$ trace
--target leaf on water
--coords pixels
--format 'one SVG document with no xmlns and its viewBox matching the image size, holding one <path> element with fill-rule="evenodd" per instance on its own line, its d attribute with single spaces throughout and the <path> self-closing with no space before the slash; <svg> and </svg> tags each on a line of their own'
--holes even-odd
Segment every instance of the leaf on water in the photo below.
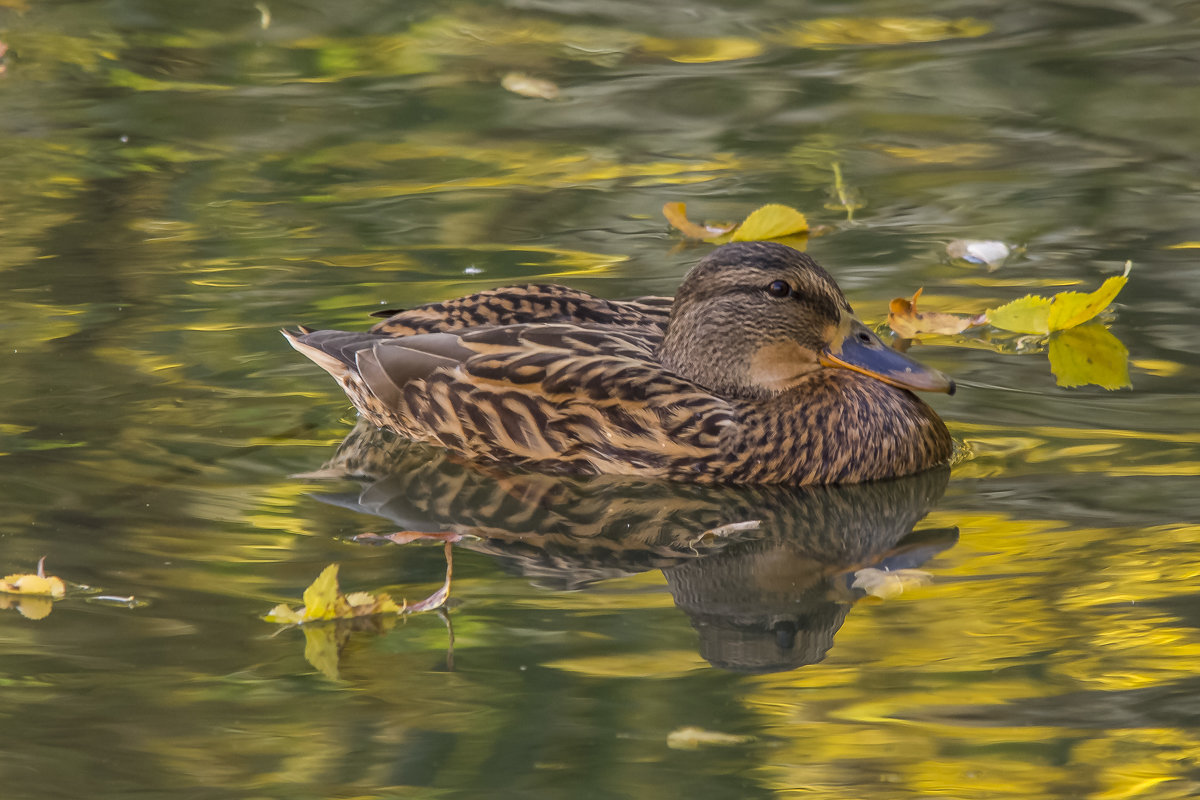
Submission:
<svg viewBox="0 0 1200 800">
<path fill-rule="evenodd" d="M 383 593 L 376 595 L 364 591 L 347 594 L 345 598 L 351 616 L 367 616 L 379 614 L 400 614 L 404 609 L 393 600 L 390 595 Z"/>
<path fill-rule="evenodd" d="M 338 618 L 339 614 L 338 603 L 340 593 L 338 581 L 339 564 L 331 564 L 324 569 L 317 578 L 303 593 L 304 611 L 303 615 L 304 621 L 324 620 Z"/>
<path fill-rule="evenodd" d="M 60 599 L 65 596 L 66 588 L 64 581 L 56 576 L 46 576 L 44 572 L 44 565 L 45 557 L 39 560 L 37 574 L 15 574 L 7 575 L 0 583 L 0 592 L 17 595 L 49 597 L 55 599 Z"/>
<path fill-rule="evenodd" d="M 970 327 L 987 324 L 986 315 L 963 315 L 937 312 L 921 313 L 917 311 L 917 302 L 924 289 L 918 289 L 911 299 L 895 298 L 890 302 L 888 320 L 888 324 L 897 335 L 903 338 L 916 338 L 922 334 L 932 334 L 951 335 L 960 333 Z"/>
<path fill-rule="evenodd" d="M 315 581 L 303 593 L 304 606 L 294 609 L 285 604 L 280 604 L 263 616 L 266 621 L 282 624 L 301 624 L 333 620 L 350 620 L 379 615 L 396 615 L 416 613 L 433 609 L 444 605 L 449 596 L 452 572 L 452 542 L 447 540 L 445 544 L 447 564 L 445 583 L 438 591 L 416 604 L 397 604 L 388 593 L 355 592 L 347 595 L 341 593 L 338 582 L 338 564 L 332 564 L 325 568 Z"/>
<path fill-rule="evenodd" d="M 555 100 L 559 98 L 559 87 L 551 81 L 532 77 L 526 74 L 517 72 L 510 72 L 501 79 L 501 86 L 509 92 L 529 98 Z"/>
<path fill-rule="evenodd" d="M 1045 334 L 1049 332 L 1048 323 L 1049 314 L 1052 303 L 1051 298 L 1029 295 L 996 308 L 985 311 L 988 322 L 996 327 L 1013 332 L 1032 334 Z"/>
<path fill-rule="evenodd" d="M 669 202 L 663 205 L 662 211 L 669 224 L 681 232 L 688 238 L 709 241 L 729 232 L 735 228 L 736 224 L 710 224 L 701 225 L 691 222 L 686 215 L 686 204 L 682 202 Z"/>
<path fill-rule="evenodd" d="M 990 271 L 999 267 L 1011 254 L 1011 249 L 1003 242 L 991 240 L 953 240 L 946 246 L 947 254 L 953 259 L 987 266 Z"/>
<path fill-rule="evenodd" d="M 897 596 L 909 589 L 927 585 L 933 580 L 930 573 L 915 569 L 882 570 L 875 568 L 864 568 L 855 572 L 855 579 L 852 585 L 852 589 L 860 589 L 870 595 L 882 599 L 889 599 Z"/>
<path fill-rule="evenodd" d="M 768 204 L 754 211 L 732 234 L 730 241 L 743 242 L 769 240 L 805 233 L 810 228 L 804 215 L 796 209 L 780 204 Z"/>
<path fill-rule="evenodd" d="M 693 726 L 686 726 L 670 732 L 667 737 L 667 746 L 672 749 L 681 750 L 695 750 L 705 745 L 722 746 L 728 746 L 749 743 L 755 739 L 751 736 L 730 734 L 708 730 Z"/>
<path fill-rule="evenodd" d="M 647 53 L 660 56 L 681 63 L 710 63 L 744 59 L 759 56 L 764 50 L 764 45 L 757 40 L 741 37 L 668 39 L 654 37 L 645 37 L 640 43 L 642 50 Z"/>
<path fill-rule="evenodd" d="M 989 33 L 993 27 L 988 23 L 969 18 L 946 20 L 931 18 L 884 17 L 870 18 L 842 17 L 811 20 L 800 24 L 793 30 L 784 32 L 779 38 L 785 43 L 797 47 L 822 47 L 856 45 L 894 45 L 978 37 Z"/>
<path fill-rule="evenodd" d="M 1093 384 L 1109 390 L 1131 387 L 1129 374 L 1128 351 L 1116 336 L 1098 322 L 1061 331 L 1050 339 L 1048 354 L 1051 370 L 1059 387 L 1072 387 Z"/>
<path fill-rule="evenodd" d="M 780 204 L 768 204 L 754 211 L 740 224 L 726 224 L 708 223 L 701 225 L 691 222 L 686 215 L 686 204 L 679 202 L 670 202 L 663 205 L 663 214 L 671 225 L 690 239 L 695 239 L 714 244 L 770 240 L 785 244 L 799 250 L 806 249 L 810 229 L 805 216 L 796 209 Z"/>
<path fill-rule="evenodd" d="M 1029 295 L 994 309 L 988 309 L 986 313 L 989 322 L 996 327 L 1019 333 L 1044 334 L 1059 330 L 1065 330 L 1081 324 L 1093 318 L 1111 303 L 1126 283 L 1132 264 L 1127 261 L 1123 275 L 1109 278 L 1095 292 L 1085 293 L 1071 291 L 1059 293 L 1051 298 Z"/>
<path fill-rule="evenodd" d="M 1081 324 L 1093 318 L 1112 303 L 1126 283 L 1132 264 L 1127 261 L 1123 275 L 1108 278 L 1096 291 L 1089 293 L 1070 291 L 1057 294 L 1050 310 L 1048 324 L 1051 331 L 1068 329 Z"/>
<path fill-rule="evenodd" d="M 1167 246 L 1167 249 L 1200 249 L 1200 241 L 1187 241 Z"/>
</svg>

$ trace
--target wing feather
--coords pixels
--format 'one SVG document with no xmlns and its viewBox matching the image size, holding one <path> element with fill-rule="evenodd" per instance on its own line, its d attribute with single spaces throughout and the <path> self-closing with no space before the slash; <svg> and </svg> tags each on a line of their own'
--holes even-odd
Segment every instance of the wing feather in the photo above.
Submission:
<svg viewBox="0 0 1200 800">
<path fill-rule="evenodd" d="M 664 370 L 654 355 L 659 337 L 564 323 L 528 325 L 505 325 L 391 338 L 377 334 L 341 335 L 320 331 L 295 338 L 299 344 L 349 366 L 354 374 L 343 382 L 356 406 L 370 419 L 408 437 L 439 444 L 468 457 L 567 471 L 667 475 L 672 464 L 709 457 L 735 412 L 727 402 Z"/>
</svg>

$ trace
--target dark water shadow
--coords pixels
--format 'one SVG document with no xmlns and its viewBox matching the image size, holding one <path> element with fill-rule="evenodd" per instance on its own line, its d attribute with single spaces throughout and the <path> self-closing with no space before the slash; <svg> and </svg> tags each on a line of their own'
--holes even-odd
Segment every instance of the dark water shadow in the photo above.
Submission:
<svg viewBox="0 0 1200 800">
<path fill-rule="evenodd" d="M 867 595 L 864 570 L 886 572 L 917 567 L 957 542 L 957 528 L 913 530 L 942 497 L 950 474 L 946 467 L 903 479 L 852 486 L 797 488 L 774 486 L 708 486 L 607 476 L 587 479 L 508 471 L 452 458 L 443 451 L 404 441 L 360 424 L 323 468 L 304 477 L 354 480 L 361 484 L 360 492 L 316 495 L 320 500 L 386 519 L 402 531 L 462 535 L 458 546 L 495 557 L 504 570 L 557 590 L 579 589 L 602 580 L 662 569 L 677 606 L 686 613 L 700 636 L 700 655 L 716 667 L 743 672 L 778 672 L 822 661 L 855 601 Z"/>
</svg>

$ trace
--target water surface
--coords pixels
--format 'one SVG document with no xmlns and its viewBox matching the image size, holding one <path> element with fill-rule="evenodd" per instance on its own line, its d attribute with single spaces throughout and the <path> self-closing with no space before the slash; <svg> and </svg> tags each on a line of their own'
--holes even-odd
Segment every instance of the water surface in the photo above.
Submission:
<svg viewBox="0 0 1200 800">
<path fill-rule="evenodd" d="M 0 221 L 0 453 L 0 569 L 30 572 L 39 560 L 76 587 L 47 614 L 0 611 L 0 776 L 8 798 L 643 797 L 1185 797 L 1200 791 L 1199 570 L 1199 251 L 1200 5 L 1193 3 L 635 3 L 181 3 L 0 1 Z M 1091 290 L 1133 260 L 1130 282 L 1101 323 L 1128 349 L 1131 389 L 1056 386 L 1042 341 L 988 333 L 916 345 L 912 354 L 960 379 L 960 394 L 933 401 L 963 447 L 953 470 L 893 486 L 804 493 L 502 478 L 385 441 L 399 462 L 354 476 L 299 477 L 333 461 L 355 418 L 337 387 L 279 339 L 280 326 L 364 327 L 371 309 L 413 305 L 508 282 L 551 279 L 611 297 L 670 293 L 708 245 L 681 245 L 659 213 L 666 201 L 686 201 L 695 219 L 739 219 L 764 202 L 789 203 L 832 231 L 809 243 L 869 323 L 883 322 L 889 300 L 924 286 L 927 308 L 975 313 L 1034 291 Z M 344 586 L 418 599 L 442 585 L 446 562 L 441 545 L 364 546 L 351 537 L 400 529 L 489 532 L 456 545 L 449 609 L 342 634 L 336 680 L 306 659 L 306 635 L 260 619 L 338 561 Z M 958 238 L 1001 240 L 1020 250 L 998 270 L 950 261 L 944 248 Z M 883 600 L 854 585 L 863 571 L 919 570 L 931 577 Z M 559 100 L 523 97 L 500 86 L 510 72 L 555 82 Z M 708 528 L 751 519 L 765 526 L 734 541 L 702 536 Z M 677 735 L 690 726 L 710 733 L 708 744 Z"/>
</svg>

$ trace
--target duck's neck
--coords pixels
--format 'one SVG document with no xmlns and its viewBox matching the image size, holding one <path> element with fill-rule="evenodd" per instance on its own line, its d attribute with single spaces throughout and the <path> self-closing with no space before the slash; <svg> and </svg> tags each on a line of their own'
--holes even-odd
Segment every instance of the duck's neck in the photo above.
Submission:
<svg viewBox="0 0 1200 800">
<path fill-rule="evenodd" d="M 820 368 L 813 355 L 794 342 L 765 343 L 747 336 L 710 338 L 703 341 L 694 336 L 672 335 L 672 329 L 688 329 L 685 325 L 669 327 L 658 352 L 661 363 L 670 370 L 715 394 L 725 397 L 752 400 L 767 400 L 797 385 Z"/>
<path fill-rule="evenodd" d="M 763 388 L 754 386 L 747 373 L 747 365 L 751 354 L 743 352 L 731 342 L 727 341 L 715 348 L 711 342 L 700 344 L 692 337 L 673 335 L 670 326 L 658 351 L 659 360 L 667 369 L 716 395 L 735 398 L 754 399 L 763 399 L 769 395 Z"/>
</svg>

